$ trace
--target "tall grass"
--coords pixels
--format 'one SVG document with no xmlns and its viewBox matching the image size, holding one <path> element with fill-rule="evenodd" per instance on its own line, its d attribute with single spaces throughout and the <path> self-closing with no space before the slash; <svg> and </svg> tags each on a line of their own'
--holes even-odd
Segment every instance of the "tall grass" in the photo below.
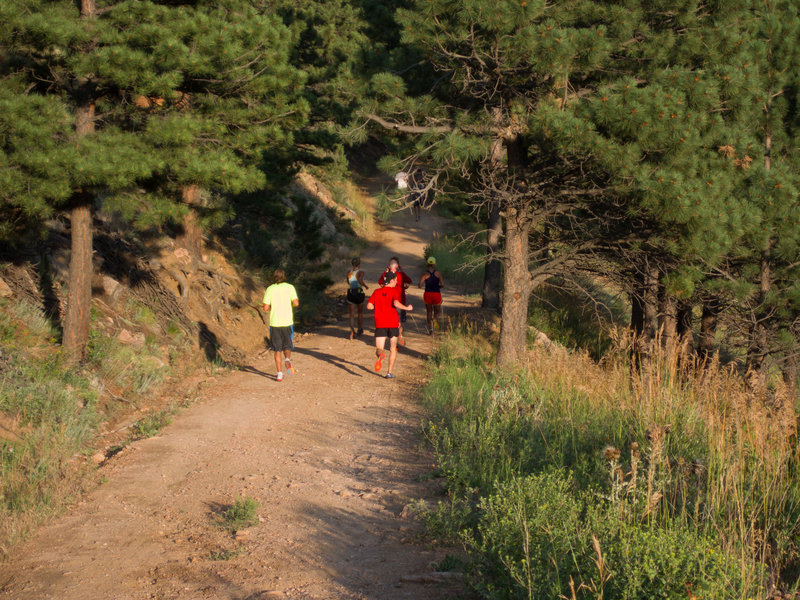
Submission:
<svg viewBox="0 0 800 600">
<path fill-rule="evenodd" d="M 91 331 L 87 364 L 78 369 L 63 360 L 57 343 L 58 333 L 39 308 L 23 301 L 0 301 L 0 446 L 0 555 L 33 524 L 68 502 L 81 487 L 88 464 L 80 458 L 92 452 L 98 425 L 122 405 L 128 407 L 163 382 L 170 370 L 159 358 L 160 350 L 153 340 L 147 340 L 142 348 L 128 347 L 96 327 Z M 146 326 L 152 322 L 152 312 L 142 306 L 129 305 L 127 317 Z M 176 340 L 185 351 L 189 340 Z"/>
<path fill-rule="evenodd" d="M 752 398 L 736 373 L 716 367 L 702 372 L 684 370 L 668 355 L 655 356 L 646 368 L 633 375 L 624 343 L 609 351 L 600 365 L 583 352 L 533 350 L 514 373 L 499 373 L 491 367 L 491 350 L 475 333 L 455 330 L 434 356 L 435 369 L 423 396 L 433 416 L 426 428 L 448 482 L 449 498 L 430 518 L 431 524 L 461 539 L 474 558 L 474 585 L 488 598 L 771 598 L 773 582 L 784 589 L 795 588 L 800 544 L 800 481 L 794 439 L 795 408 L 787 402 L 767 405 Z"/>
</svg>

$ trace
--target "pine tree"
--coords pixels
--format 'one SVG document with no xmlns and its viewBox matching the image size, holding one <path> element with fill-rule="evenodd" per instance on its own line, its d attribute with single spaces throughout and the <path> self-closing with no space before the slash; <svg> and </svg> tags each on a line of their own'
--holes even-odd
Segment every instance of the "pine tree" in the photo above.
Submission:
<svg viewBox="0 0 800 600">
<path fill-rule="evenodd" d="M 439 75 L 430 94 L 406 93 L 414 83 L 413 75 L 400 76 L 387 73 L 374 77 L 373 84 L 377 99 L 371 118 L 385 127 L 420 135 L 418 142 L 426 158 L 443 174 L 468 177 L 468 192 L 476 204 L 503 213 L 505 238 L 502 322 L 498 364 L 516 365 L 526 345 L 528 300 L 535 281 L 529 268 L 529 238 L 532 231 L 539 231 L 558 208 L 551 200 L 552 182 L 571 178 L 570 167 L 555 161 L 546 144 L 540 144 L 531 126 L 542 104 L 560 104 L 593 83 L 600 67 L 614 47 L 608 27 L 619 14 L 618 8 L 591 2 L 488 2 L 480 0 L 460 3 L 433 0 L 415 2 L 407 9 L 398 11 L 398 20 L 403 28 L 402 40 L 423 57 L 429 70 Z M 537 272 L 543 278 L 546 268 Z"/>
<path fill-rule="evenodd" d="M 0 37 L 8 57 L 5 75 L 16 83 L 8 101 L 15 105 L 47 106 L 70 115 L 73 130 L 46 153 L 57 165 L 39 172 L 48 187 L 35 201 L 30 194 L 14 194 L 9 202 L 27 214 L 44 215 L 53 210 L 69 210 L 71 217 L 72 250 L 67 315 L 64 324 L 64 349 L 76 359 L 83 357 L 88 337 L 92 241 L 92 212 L 101 194 L 108 208 L 120 210 L 143 224 L 195 214 L 204 207 L 198 205 L 199 190 L 253 190 L 264 181 L 258 165 L 265 150 L 292 142 L 292 131 L 304 122 L 307 107 L 300 97 L 304 77 L 287 63 L 293 37 L 276 15 L 260 13 L 245 0 L 180 4 L 169 2 L 127 2 L 82 0 L 78 10 L 72 1 L 9 1 L 0 6 Z M 24 164 L 23 148 L 35 145 L 51 126 L 37 119 L 40 129 L 21 130 L 19 146 L 2 140 L 10 164 Z"/>
</svg>

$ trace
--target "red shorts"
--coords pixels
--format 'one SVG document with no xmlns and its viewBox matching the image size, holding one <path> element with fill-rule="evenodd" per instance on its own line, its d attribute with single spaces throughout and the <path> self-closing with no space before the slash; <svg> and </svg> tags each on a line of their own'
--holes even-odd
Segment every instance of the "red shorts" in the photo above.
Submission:
<svg viewBox="0 0 800 600">
<path fill-rule="evenodd" d="M 424 304 L 438 305 L 442 304 L 442 298 L 441 293 L 437 292 L 424 292 L 423 298 Z"/>
</svg>

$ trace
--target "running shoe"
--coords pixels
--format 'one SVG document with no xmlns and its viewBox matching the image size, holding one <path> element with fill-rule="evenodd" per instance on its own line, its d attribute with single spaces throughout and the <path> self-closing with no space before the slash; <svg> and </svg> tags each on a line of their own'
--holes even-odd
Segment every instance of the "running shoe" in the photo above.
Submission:
<svg viewBox="0 0 800 600">
<path fill-rule="evenodd" d="M 282 382 L 284 378 L 284 376 L 283 372 L 278 372 L 276 376 L 276 381 L 278 382 Z"/>
<path fill-rule="evenodd" d="M 295 374 L 295 370 L 290 359 L 289 358 L 285 358 L 284 362 L 287 370 L 290 374 Z"/>
<path fill-rule="evenodd" d="M 387 373 L 385 376 L 386 379 L 391 379 L 395 378 L 395 375 L 391 373 Z"/>
<path fill-rule="evenodd" d="M 400 336 L 402 337 L 399 337 L 398 342 L 400 346 L 404 346 L 406 345 L 406 341 L 404 337 Z"/>
<path fill-rule="evenodd" d="M 357 332 L 357 336 L 359 336 L 363 335 L 364 331 L 362 328 L 359 328 Z"/>
<path fill-rule="evenodd" d="M 384 358 L 385 358 L 385 353 L 381 352 L 374 366 L 374 369 L 377 373 L 381 370 Z"/>
</svg>

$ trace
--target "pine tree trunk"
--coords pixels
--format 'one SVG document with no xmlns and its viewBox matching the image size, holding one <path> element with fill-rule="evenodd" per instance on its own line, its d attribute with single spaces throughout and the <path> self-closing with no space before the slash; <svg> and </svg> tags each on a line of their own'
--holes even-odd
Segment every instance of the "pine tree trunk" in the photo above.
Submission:
<svg viewBox="0 0 800 600">
<path fill-rule="evenodd" d="M 69 361 L 79 362 L 85 360 L 90 327 L 91 283 L 93 271 L 92 258 L 93 235 L 92 228 L 92 209 L 90 203 L 83 202 L 73 208 L 70 215 L 71 231 L 71 253 L 69 266 L 68 289 L 62 346 Z"/>
<path fill-rule="evenodd" d="M 676 330 L 680 351 L 681 358 L 691 356 L 694 350 L 694 339 L 692 327 L 692 305 L 686 302 L 680 302 L 677 307 L 676 326 Z"/>
<path fill-rule="evenodd" d="M 787 389 L 787 393 L 790 399 L 795 399 L 797 394 L 798 364 L 797 358 L 795 355 L 791 355 L 785 358 L 781 369 L 783 382 Z"/>
<path fill-rule="evenodd" d="M 638 272 L 634 274 L 633 288 L 629 295 L 631 305 L 630 330 L 638 344 L 639 337 L 643 334 L 644 326 L 644 277 Z"/>
<path fill-rule="evenodd" d="M 92 256 L 93 244 L 92 213 L 93 197 L 87 190 L 75 191 L 70 217 L 71 239 L 71 251 L 69 268 L 67 305 L 64 320 L 62 346 L 67 360 L 73 362 L 83 361 L 86 356 L 90 328 L 91 284 L 93 272 Z M 93 85 L 90 80 L 77 81 L 75 119 L 75 130 L 77 138 L 89 135 L 94 131 L 95 108 L 93 98 Z M 95 0 L 81 0 L 80 5 L 81 19 L 89 19 L 95 16 Z"/>
<path fill-rule="evenodd" d="M 698 353 L 700 361 L 705 365 L 709 364 L 716 350 L 716 332 L 718 323 L 718 319 L 721 309 L 718 299 L 712 297 L 703 301 L 700 327 L 700 331 L 698 343 Z"/>
<path fill-rule="evenodd" d="M 203 244 L 203 232 L 198 222 L 196 210 L 200 203 L 200 188 L 196 185 L 190 185 L 181 187 L 182 202 L 190 208 L 183 220 L 183 231 L 178 241 L 181 246 L 188 251 L 193 260 L 201 260 Z"/>
<path fill-rule="evenodd" d="M 529 266 L 529 234 L 531 225 L 527 215 L 521 214 L 515 209 L 511 209 L 506 212 L 505 225 L 505 250 L 503 296 L 500 338 L 497 359 L 497 366 L 508 368 L 517 367 L 526 351 L 528 326 L 528 308 L 531 289 Z"/>
<path fill-rule="evenodd" d="M 755 320 L 751 326 L 750 339 L 746 359 L 746 376 L 751 389 L 762 389 L 765 384 L 764 361 L 767 353 L 768 337 L 766 322 L 768 318 L 768 313 L 765 303 L 771 288 L 771 251 L 774 244 L 773 240 L 768 240 L 766 246 L 761 253 L 760 260 L 759 289 L 755 314 Z M 768 130 L 765 139 L 765 171 L 771 171 L 771 158 L 772 136 Z M 770 112 L 771 105 L 769 103 L 766 110 Z"/>
<path fill-rule="evenodd" d="M 489 205 L 488 212 L 487 247 L 487 254 L 488 260 L 485 266 L 482 294 L 482 307 L 487 309 L 500 310 L 500 291 L 502 283 L 502 263 L 497 257 L 499 253 L 502 234 L 502 219 L 498 203 L 494 201 Z"/>
<path fill-rule="evenodd" d="M 678 308 L 676 299 L 661 286 L 659 290 L 659 330 L 661 338 L 662 347 L 666 350 L 669 356 L 674 353 L 678 345 L 677 338 L 677 320 Z"/>
<path fill-rule="evenodd" d="M 644 326 L 642 338 L 644 354 L 649 354 L 656 337 L 658 328 L 658 303 L 659 281 L 659 272 L 657 267 L 647 264 L 644 277 L 644 296 L 643 300 L 644 320 Z"/>
<path fill-rule="evenodd" d="M 746 371 L 748 381 L 752 389 L 761 389 L 765 383 L 764 362 L 767 353 L 768 339 L 768 334 L 765 321 L 768 317 L 764 304 L 771 287 L 771 246 L 761 252 L 759 289 L 758 300 L 758 309 L 755 314 L 755 320 L 752 324 L 746 360 Z"/>
</svg>

